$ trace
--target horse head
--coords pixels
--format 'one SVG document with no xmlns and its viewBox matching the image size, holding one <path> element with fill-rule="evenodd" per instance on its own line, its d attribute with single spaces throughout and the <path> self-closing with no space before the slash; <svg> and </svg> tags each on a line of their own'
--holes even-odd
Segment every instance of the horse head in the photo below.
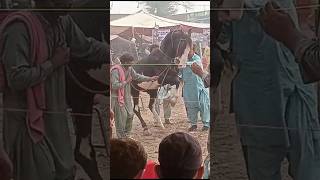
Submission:
<svg viewBox="0 0 320 180">
<path fill-rule="evenodd" d="M 181 30 L 176 30 L 169 32 L 162 41 L 160 47 L 161 52 L 166 56 L 168 60 L 168 64 L 175 64 L 179 66 L 177 67 L 181 67 L 186 64 L 188 58 L 188 54 L 192 45 L 191 34 L 187 34 L 185 33 Z"/>
</svg>

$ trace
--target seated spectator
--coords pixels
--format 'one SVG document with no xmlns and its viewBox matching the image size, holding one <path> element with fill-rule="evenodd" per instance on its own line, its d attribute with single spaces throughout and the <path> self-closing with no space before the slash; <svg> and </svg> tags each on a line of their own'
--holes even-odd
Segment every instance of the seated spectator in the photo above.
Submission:
<svg viewBox="0 0 320 180">
<path fill-rule="evenodd" d="M 4 151 L 1 146 L 0 149 L 0 180 L 10 180 L 10 179 L 12 176 L 13 171 L 13 167 L 12 163 L 9 158 L 5 151 Z"/>
<path fill-rule="evenodd" d="M 155 165 L 155 170 L 157 174 L 160 178 L 172 178 L 201 179 L 203 175 L 204 171 L 204 167 L 202 165 L 202 152 L 201 147 L 198 141 L 190 135 L 186 133 L 180 132 L 171 134 L 163 139 L 159 146 L 159 154 L 158 158 L 160 165 Z"/>
<path fill-rule="evenodd" d="M 110 178 L 113 179 L 140 179 L 144 171 L 145 166 L 147 161 L 147 155 L 145 151 L 143 146 L 138 142 L 134 140 L 129 138 L 124 138 L 126 139 L 111 139 L 110 142 L 111 147 L 110 150 L 110 160 L 111 158 L 110 167 Z"/>
<path fill-rule="evenodd" d="M 145 166 L 145 170 L 141 178 L 142 179 L 159 179 L 159 178 L 155 170 L 155 168 L 157 164 L 158 163 L 153 162 L 155 161 L 149 160 L 147 163 L 146 168 Z"/>
<path fill-rule="evenodd" d="M 150 52 L 151 53 L 160 47 L 158 46 L 160 45 L 154 44 L 152 44 L 152 46 L 151 44 L 149 48 Z"/>
</svg>

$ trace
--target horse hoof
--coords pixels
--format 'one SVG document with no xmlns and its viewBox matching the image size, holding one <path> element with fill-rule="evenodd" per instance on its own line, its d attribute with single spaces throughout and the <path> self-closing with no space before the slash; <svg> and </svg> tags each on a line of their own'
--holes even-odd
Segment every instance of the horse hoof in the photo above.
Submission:
<svg viewBox="0 0 320 180">
<path fill-rule="evenodd" d="M 149 136 L 152 135 L 150 131 L 148 130 L 150 129 L 145 129 L 143 132 L 144 137 L 145 136 Z"/>
<path fill-rule="evenodd" d="M 166 125 L 170 125 L 173 124 L 169 119 L 165 119 L 165 123 Z"/>
</svg>

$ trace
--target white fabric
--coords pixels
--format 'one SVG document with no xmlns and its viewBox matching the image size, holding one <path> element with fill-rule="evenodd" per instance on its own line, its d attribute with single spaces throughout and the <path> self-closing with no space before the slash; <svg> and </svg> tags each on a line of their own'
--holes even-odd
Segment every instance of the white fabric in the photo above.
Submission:
<svg viewBox="0 0 320 180">
<path fill-rule="evenodd" d="M 163 86 L 159 89 L 157 97 L 159 100 L 160 104 L 162 104 L 163 100 L 167 99 L 166 100 L 174 101 L 177 99 L 173 99 L 176 97 L 177 90 L 176 89 L 176 85 L 171 86 L 170 84 L 166 84 L 168 85 Z"/>
<path fill-rule="evenodd" d="M 130 15 L 124 17 L 110 22 L 110 26 L 124 27 L 128 27 L 149 28 L 154 28 L 156 25 L 160 27 L 170 27 L 180 25 L 182 25 L 205 29 L 210 28 L 210 24 L 204 23 L 196 23 L 179 21 L 165 18 L 157 16 L 141 11 L 137 13 Z"/>
</svg>

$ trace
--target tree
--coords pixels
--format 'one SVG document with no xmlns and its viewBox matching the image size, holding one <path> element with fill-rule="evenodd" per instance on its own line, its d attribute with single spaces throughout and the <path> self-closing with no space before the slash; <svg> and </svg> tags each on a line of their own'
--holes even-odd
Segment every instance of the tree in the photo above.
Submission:
<svg viewBox="0 0 320 180">
<path fill-rule="evenodd" d="M 158 16 L 162 16 L 164 17 L 166 16 L 175 14 L 177 11 L 177 7 L 180 6 L 184 6 L 182 7 L 191 9 L 191 7 L 188 1 L 140 1 L 140 3 L 144 5 L 146 10 L 150 13 Z"/>
</svg>

